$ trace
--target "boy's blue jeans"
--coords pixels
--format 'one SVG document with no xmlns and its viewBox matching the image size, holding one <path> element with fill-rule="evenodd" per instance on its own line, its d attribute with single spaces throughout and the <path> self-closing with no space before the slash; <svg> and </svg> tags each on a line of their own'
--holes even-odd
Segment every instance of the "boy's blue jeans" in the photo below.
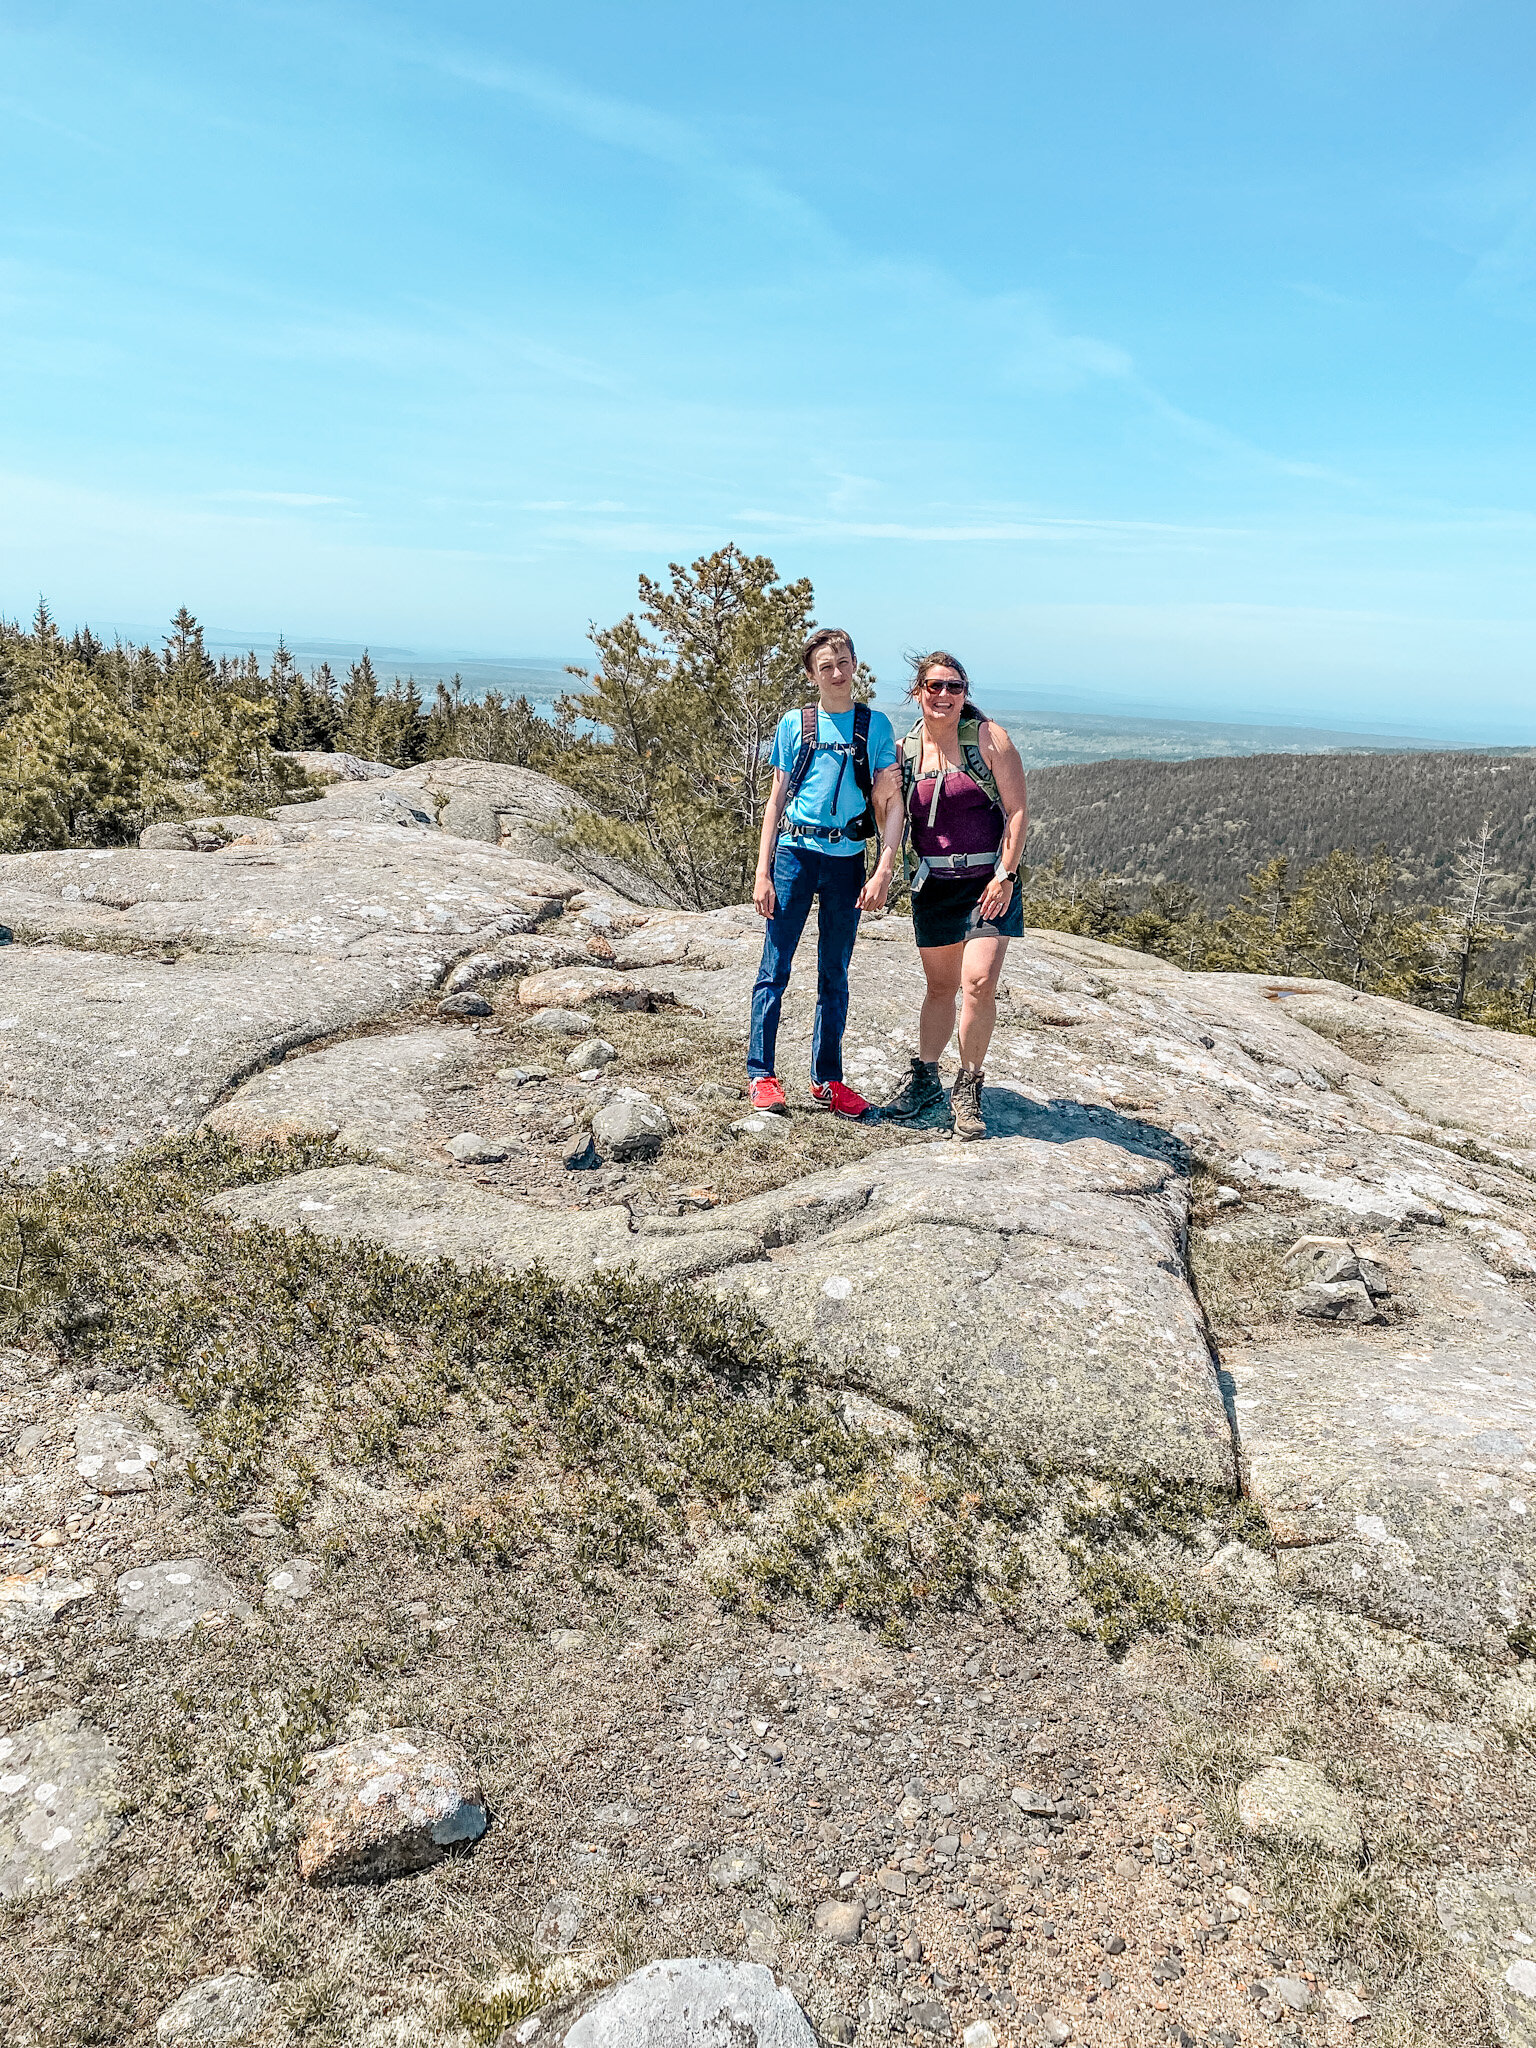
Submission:
<svg viewBox="0 0 1536 2048">
<path fill-rule="evenodd" d="M 865 880 L 863 856 L 835 855 L 779 845 L 772 868 L 777 910 L 767 922 L 763 952 L 752 1001 L 748 1072 L 752 1079 L 775 1074 L 776 1043 L 783 1000 L 794 957 L 814 900 L 818 902 L 818 987 L 812 1046 L 812 1079 L 818 1083 L 842 1079 L 842 1043 L 848 1007 L 848 969 L 859 922 L 857 899 Z"/>
</svg>

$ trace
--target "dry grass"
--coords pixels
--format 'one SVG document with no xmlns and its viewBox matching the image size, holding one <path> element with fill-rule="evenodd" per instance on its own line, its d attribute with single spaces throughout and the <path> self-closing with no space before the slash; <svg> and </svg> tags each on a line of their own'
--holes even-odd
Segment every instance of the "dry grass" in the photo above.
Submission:
<svg viewBox="0 0 1536 2048">
<path fill-rule="evenodd" d="M 1193 1228 L 1190 1235 L 1188 1258 L 1191 1282 L 1214 1334 L 1221 1336 L 1278 1322 L 1283 1316 L 1283 1297 L 1292 1283 L 1278 1244 L 1234 1235 L 1226 1241 L 1210 1229 Z"/>
</svg>

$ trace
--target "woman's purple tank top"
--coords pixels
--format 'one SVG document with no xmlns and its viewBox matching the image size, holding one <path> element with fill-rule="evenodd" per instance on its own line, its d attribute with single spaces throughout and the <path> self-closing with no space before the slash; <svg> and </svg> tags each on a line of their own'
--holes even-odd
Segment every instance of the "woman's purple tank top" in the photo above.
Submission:
<svg viewBox="0 0 1536 2048">
<path fill-rule="evenodd" d="M 912 844 L 920 859 L 941 855 L 991 853 L 1001 848 L 1005 819 L 983 790 L 965 772 L 952 770 L 946 774 L 932 828 L 927 823 L 934 790 L 934 776 L 930 774 L 914 782 L 909 811 Z"/>
</svg>

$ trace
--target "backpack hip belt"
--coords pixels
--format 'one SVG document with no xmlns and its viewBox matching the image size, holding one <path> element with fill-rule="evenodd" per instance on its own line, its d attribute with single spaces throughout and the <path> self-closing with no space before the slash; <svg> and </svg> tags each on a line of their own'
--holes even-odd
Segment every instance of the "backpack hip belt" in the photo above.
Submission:
<svg viewBox="0 0 1536 2048">
<path fill-rule="evenodd" d="M 781 825 L 781 836 L 806 837 L 832 842 L 838 842 L 855 837 L 842 827 L 829 827 L 786 820 Z"/>
<path fill-rule="evenodd" d="M 938 855 L 921 858 L 910 880 L 910 888 L 915 895 L 932 873 L 953 873 L 984 866 L 995 871 L 1000 855 L 1000 848 L 987 852 L 950 855 Z"/>
</svg>

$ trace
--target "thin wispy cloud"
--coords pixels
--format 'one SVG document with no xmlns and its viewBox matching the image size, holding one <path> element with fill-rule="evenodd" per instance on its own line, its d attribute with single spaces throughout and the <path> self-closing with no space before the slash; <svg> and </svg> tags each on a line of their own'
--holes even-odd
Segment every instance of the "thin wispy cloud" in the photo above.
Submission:
<svg viewBox="0 0 1536 2048">
<path fill-rule="evenodd" d="M 73 147 L 108 156 L 121 154 L 99 137 L 60 122 L 40 112 L 37 108 L 9 95 L 0 95 L 0 115 L 7 120 L 17 120 L 69 142 Z"/>
<path fill-rule="evenodd" d="M 369 56 L 389 55 L 397 61 L 429 70 L 442 78 L 515 101 L 536 114 L 585 139 L 676 172 L 698 186 L 730 197 L 801 243 L 832 254 L 842 243 L 821 214 L 770 172 L 721 150 L 699 126 L 625 97 L 595 91 L 540 64 L 494 54 L 445 37 L 427 38 L 388 15 L 363 19 L 332 12 L 327 19 L 332 31 L 365 43 Z"/>
<path fill-rule="evenodd" d="M 1311 280 L 1299 279 L 1281 280 L 1283 290 L 1321 305 L 1348 311 L 1362 311 L 1367 309 L 1368 301 L 1358 296 L 1342 293 Z"/>
<path fill-rule="evenodd" d="M 1470 166 L 1439 195 L 1436 211 L 1454 243 L 1471 258 L 1465 286 L 1473 296 L 1508 301 L 1520 295 L 1536 278 L 1536 106 L 1531 106 L 1517 125 L 1480 161 Z"/>
<path fill-rule="evenodd" d="M 311 493 L 245 489 L 231 489 L 211 494 L 216 501 L 239 503 L 268 504 L 294 508 L 304 508 L 338 506 L 349 502 L 341 497 Z"/>
</svg>

